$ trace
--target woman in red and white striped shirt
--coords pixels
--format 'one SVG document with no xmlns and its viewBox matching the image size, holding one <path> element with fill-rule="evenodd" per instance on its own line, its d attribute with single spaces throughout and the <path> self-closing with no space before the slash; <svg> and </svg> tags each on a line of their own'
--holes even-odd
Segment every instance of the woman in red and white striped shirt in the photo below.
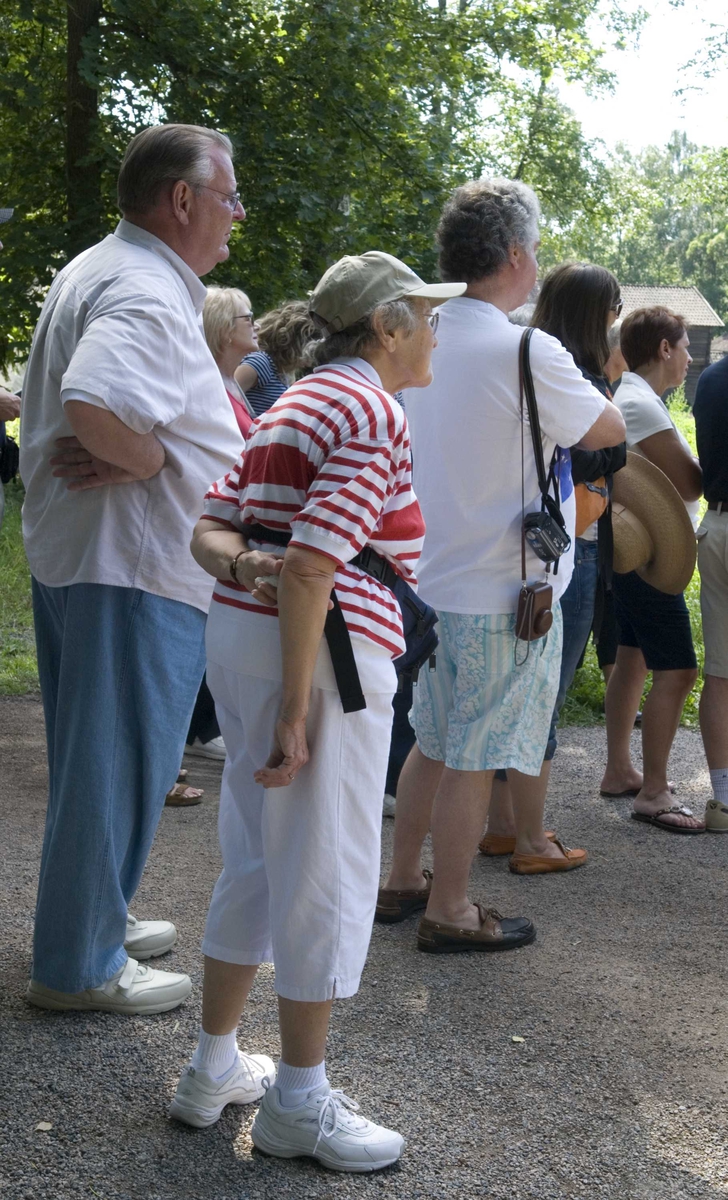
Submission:
<svg viewBox="0 0 728 1200">
<path fill-rule="evenodd" d="M 227 1103 L 263 1099 L 252 1129 L 253 1142 L 268 1154 L 316 1156 L 331 1168 L 354 1171 L 378 1169 L 398 1159 L 404 1144 L 400 1135 L 353 1115 L 350 1103 L 327 1084 L 324 1057 L 331 1001 L 356 993 L 371 933 L 379 873 L 381 798 L 385 782 L 396 680 L 393 660 L 405 651 L 400 608 L 391 590 L 351 561 L 370 545 L 407 581 L 413 584 L 425 528 L 412 485 L 407 419 L 391 393 L 429 384 L 435 323 L 431 305 L 464 290 L 464 284 L 426 285 L 404 264 L 384 253 L 342 259 L 326 273 L 311 298 L 311 310 L 325 334 L 312 350 L 313 373 L 295 383 L 256 423 L 244 454 L 232 472 L 211 487 L 191 545 L 196 559 L 217 580 L 207 628 L 208 678 L 228 753 L 220 800 L 220 832 L 224 866 L 213 895 L 203 946 L 206 955 L 202 1031 L 191 1065 L 182 1076 L 171 1113 L 193 1125 L 212 1124 Z M 237 1024 L 260 962 L 275 962 L 282 1049 L 277 1076 L 270 1060 L 237 1051 Z M 349 634 L 367 707 L 344 713 L 323 631 L 333 589 Z M 241 530 L 256 525 L 258 540 L 246 540 Z M 285 551 L 275 540 L 290 534 Z"/>
</svg>

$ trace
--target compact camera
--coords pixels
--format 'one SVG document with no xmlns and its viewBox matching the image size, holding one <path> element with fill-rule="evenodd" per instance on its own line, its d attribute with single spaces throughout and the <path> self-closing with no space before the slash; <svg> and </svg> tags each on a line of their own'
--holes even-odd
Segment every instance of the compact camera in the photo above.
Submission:
<svg viewBox="0 0 728 1200">
<path fill-rule="evenodd" d="M 524 534 L 529 546 L 539 559 L 545 563 L 552 563 L 570 549 L 571 540 L 564 527 L 550 512 L 543 512 L 527 514 L 524 521 Z"/>
</svg>

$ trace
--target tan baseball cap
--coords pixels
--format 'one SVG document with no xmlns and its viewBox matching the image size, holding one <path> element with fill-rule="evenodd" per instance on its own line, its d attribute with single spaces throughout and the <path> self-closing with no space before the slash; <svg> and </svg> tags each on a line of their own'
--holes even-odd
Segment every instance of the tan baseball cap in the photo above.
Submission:
<svg viewBox="0 0 728 1200">
<path fill-rule="evenodd" d="M 310 311 L 331 333 L 338 332 L 349 327 L 372 311 L 378 305 L 402 298 L 419 296 L 438 304 L 450 298 L 462 295 L 467 288 L 467 283 L 449 283 L 427 284 L 403 262 L 385 252 L 371 251 L 359 256 L 344 256 L 327 270 L 312 293 L 309 304 Z"/>
</svg>

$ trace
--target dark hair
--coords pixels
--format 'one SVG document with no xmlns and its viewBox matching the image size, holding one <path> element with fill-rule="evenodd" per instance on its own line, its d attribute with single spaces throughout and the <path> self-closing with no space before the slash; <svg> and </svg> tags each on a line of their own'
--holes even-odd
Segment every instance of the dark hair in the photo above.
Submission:
<svg viewBox="0 0 728 1200">
<path fill-rule="evenodd" d="M 540 210 L 538 199 L 532 189 L 522 182 L 498 178 L 472 181 L 456 189 L 445 204 L 437 230 L 440 274 L 443 280 L 472 282 L 496 273 L 507 260 L 509 250 L 514 244 L 524 245 L 537 239 Z"/>
<path fill-rule="evenodd" d="M 607 319 L 610 311 L 616 308 L 620 299 L 619 285 L 614 275 L 604 268 L 582 263 L 564 263 L 552 269 L 543 281 L 531 324 L 558 339 L 572 355 L 577 365 L 595 375 L 602 375 L 610 353 L 607 335 Z"/>
<path fill-rule="evenodd" d="M 185 180 L 194 188 L 206 185 L 215 173 L 210 155 L 213 148 L 220 148 L 232 158 L 232 144 L 226 135 L 205 127 L 182 124 L 164 124 L 147 128 L 133 137 L 126 148 L 118 179 L 118 205 L 122 212 L 141 214 L 147 212 L 157 204 L 165 181 Z"/>
<path fill-rule="evenodd" d="M 685 318 L 662 306 L 655 306 L 635 310 L 626 317 L 622 323 L 620 337 L 622 353 L 630 371 L 635 371 L 640 367 L 657 359 L 660 343 L 666 339 L 671 346 L 675 346 L 686 332 L 688 324 Z"/>
</svg>

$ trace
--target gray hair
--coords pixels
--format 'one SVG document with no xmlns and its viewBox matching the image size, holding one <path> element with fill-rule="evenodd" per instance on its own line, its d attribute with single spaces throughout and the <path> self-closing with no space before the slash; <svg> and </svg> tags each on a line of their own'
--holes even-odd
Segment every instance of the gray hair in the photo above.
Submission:
<svg viewBox="0 0 728 1200">
<path fill-rule="evenodd" d="M 413 333 L 417 326 L 416 311 L 411 301 L 402 298 L 378 305 L 368 314 L 343 330 L 328 334 L 309 342 L 304 349 L 303 356 L 304 365 L 310 368 L 325 365 L 335 359 L 343 357 L 362 357 L 362 352 L 377 344 L 377 335 L 374 325 L 375 314 L 379 316 L 384 330 L 390 334 L 401 328 L 408 334 Z"/>
<path fill-rule="evenodd" d="M 184 180 L 194 188 L 202 187 L 212 178 L 215 169 L 210 152 L 217 146 L 232 158 L 233 154 L 232 144 L 227 136 L 215 130 L 193 125 L 179 124 L 164 124 L 145 129 L 131 140 L 124 155 L 118 179 L 118 206 L 122 212 L 141 214 L 150 211 L 158 202 L 163 184 L 168 181 Z"/>
<path fill-rule="evenodd" d="M 526 246 L 537 241 L 540 216 L 540 203 L 532 189 L 520 181 L 501 178 L 485 178 L 470 182 L 456 189 L 445 204 L 437 230 L 440 272 L 443 280 L 472 282 L 496 273 L 507 260 L 512 245 Z"/>
</svg>

